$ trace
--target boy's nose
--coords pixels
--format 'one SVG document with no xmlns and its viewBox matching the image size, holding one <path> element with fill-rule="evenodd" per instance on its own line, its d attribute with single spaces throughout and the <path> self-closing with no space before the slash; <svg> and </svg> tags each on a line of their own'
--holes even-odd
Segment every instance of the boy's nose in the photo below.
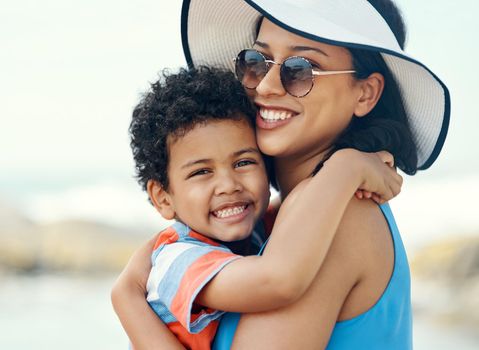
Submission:
<svg viewBox="0 0 479 350">
<path fill-rule="evenodd" d="M 240 181 L 239 182 L 235 175 L 228 172 L 229 173 L 217 174 L 217 181 L 215 189 L 215 194 L 217 195 L 226 194 L 230 194 L 242 191 L 243 187 Z"/>
</svg>

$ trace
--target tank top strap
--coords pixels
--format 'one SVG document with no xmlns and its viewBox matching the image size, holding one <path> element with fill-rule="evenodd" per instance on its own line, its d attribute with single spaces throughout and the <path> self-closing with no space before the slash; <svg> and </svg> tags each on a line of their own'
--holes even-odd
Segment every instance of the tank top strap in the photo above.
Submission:
<svg viewBox="0 0 479 350">
<path fill-rule="evenodd" d="M 405 286 L 402 284 L 406 281 L 404 280 L 409 281 L 410 275 L 409 269 L 409 265 L 404 245 L 402 241 L 401 236 L 394 217 L 388 202 L 379 206 L 387 222 L 393 240 L 394 250 L 394 266 L 392 274 L 387 288 L 384 293 L 385 294 L 391 289 L 395 289 L 396 287 L 402 290 Z"/>
</svg>

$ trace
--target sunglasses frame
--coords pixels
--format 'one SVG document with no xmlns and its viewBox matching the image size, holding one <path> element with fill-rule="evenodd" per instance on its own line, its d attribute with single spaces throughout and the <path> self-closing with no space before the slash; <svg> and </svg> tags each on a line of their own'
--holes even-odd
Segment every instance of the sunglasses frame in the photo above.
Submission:
<svg viewBox="0 0 479 350">
<path fill-rule="evenodd" d="M 356 70 L 336 70 L 330 71 L 322 70 L 315 68 L 311 62 L 307 58 L 300 56 L 291 56 L 287 58 L 281 63 L 271 60 L 267 59 L 260 51 L 253 49 L 245 49 L 240 51 L 236 57 L 232 60 L 236 63 L 240 61 L 239 56 L 243 53 L 247 51 L 253 51 L 262 57 L 266 65 L 267 71 L 265 75 L 258 83 L 255 87 L 250 88 L 243 85 L 246 89 L 256 89 L 257 87 L 268 73 L 270 70 L 272 65 L 280 65 L 280 77 L 283 89 L 290 95 L 298 98 L 305 97 L 311 91 L 314 86 L 314 80 L 315 76 L 323 76 L 330 75 L 345 74 L 356 73 Z M 308 91 L 301 95 L 295 95 L 289 92 L 285 85 L 283 81 L 283 77 L 281 73 L 282 72 L 283 64 L 290 59 L 300 59 L 305 61 L 310 67 L 312 74 L 311 81 L 311 85 Z M 235 74 L 236 72 L 236 65 L 235 67 Z"/>
</svg>

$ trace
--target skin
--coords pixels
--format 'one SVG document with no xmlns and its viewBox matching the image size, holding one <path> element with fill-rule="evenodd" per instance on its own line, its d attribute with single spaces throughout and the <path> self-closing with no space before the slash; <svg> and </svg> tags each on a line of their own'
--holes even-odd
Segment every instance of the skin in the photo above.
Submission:
<svg viewBox="0 0 479 350">
<path fill-rule="evenodd" d="M 323 157 L 335 139 L 349 124 L 353 116 L 361 117 L 367 114 L 377 102 L 383 89 L 384 79 L 380 74 L 373 74 L 367 80 L 356 81 L 352 74 L 346 74 L 316 77 L 313 88 L 309 94 L 299 99 L 288 94 L 281 85 L 278 65 L 274 65 L 255 90 L 247 90 L 259 109 L 257 120 L 257 138 L 259 147 L 263 153 L 274 156 L 278 179 L 283 198 L 298 183 L 307 177 Z M 319 68 L 325 70 L 348 70 L 352 68 L 352 58 L 346 48 L 319 43 L 288 32 L 265 19 L 262 25 L 257 39 L 253 47 L 278 63 L 291 56 L 303 56 Z M 265 110 L 284 111 L 292 114 L 291 118 L 275 123 L 265 123 L 260 116 Z"/>
<path fill-rule="evenodd" d="M 186 224 L 195 231 L 213 239 L 227 242 L 243 240 L 249 236 L 255 224 L 263 216 L 269 201 L 269 186 L 264 163 L 256 142 L 254 131 L 245 120 L 210 121 L 204 125 L 197 125 L 184 136 L 178 137 L 169 136 L 167 141 L 169 153 L 168 173 L 169 188 L 165 190 L 157 181 L 149 180 L 147 190 L 153 204 L 165 219 L 176 219 Z M 236 210 L 237 214 L 229 215 L 228 210 Z"/>
<path fill-rule="evenodd" d="M 325 348 L 336 321 L 350 319 L 366 311 L 373 306 L 385 290 L 393 269 L 394 255 L 392 239 L 386 222 L 379 208 L 371 201 L 362 201 L 354 198 L 349 201 L 341 218 L 330 248 L 320 269 L 303 295 L 290 305 L 271 311 L 243 315 L 236 333 L 233 348 L 238 349 L 267 348 L 282 349 L 300 348 L 315 349 Z M 259 148 L 265 153 L 274 156 L 277 176 L 281 197 L 285 198 L 290 193 L 295 194 L 294 188 L 306 179 L 340 132 L 346 127 L 353 116 L 362 117 L 372 109 L 380 97 L 385 82 L 381 75 L 375 74 L 364 80 L 357 81 L 350 75 L 339 75 L 316 78 L 312 91 L 305 98 L 294 98 L 284 91 L 279 78 L 279 68 L 274 66 L 254 91 L 250 91 L 251 96 L 260 109 L 257 121 L 257 135 Z M 345 49 L 315 42 L 290 33 L 264 20 L 255 47 L 277 63 L 290 56 L 297 55 L 304 56 L 325 70 L 342 70 L 351 68 L 351 56 Z M 152 317 L 143 304 L 135 310 L 118 310 L 124 325 L 137 348 L 179 348 L 179 344 L 171 339 L 166 327 Z M 119 279 L 118 288 L 133 303 L 139 302 L 144 289 L 145 272 L 149 270 L 145 264 L 149 244 L 139 250 L 125 273 L 126 277 Z M 266 123 L 260 119 L 264 109 L 291 113 L 291 118 L 277 123 Z M 153 331 L 146 340 L 145 331 L 130 322 L 134 313 L 149 315 L 144 319 L 144 325 Z M 320 191 L 308 197 L 298 196 L 296 201 L 308 208 L 315 208 Z M 278 217 L 275 227 L 281 225 L 281 217 Z M 298 220 L 297 225 L 308 225 L 302 220 Z M 342 169 L 348 169 L 350 164 L 344 163 Z M 126 283 L 133 284 L 134 288 L 126 288 Z M 125 308 L 114 300 L 116 307 Z"/>
</svg>

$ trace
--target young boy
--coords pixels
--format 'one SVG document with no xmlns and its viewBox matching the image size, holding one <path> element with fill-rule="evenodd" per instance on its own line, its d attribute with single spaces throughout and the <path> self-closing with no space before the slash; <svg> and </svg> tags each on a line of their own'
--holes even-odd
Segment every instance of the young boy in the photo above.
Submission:
<svg viewBox="0 0 479 350">
<path fill-rule="evenodd" d="M 226 311 L 251 312 L 274 309 L 292 303 L 304 293 L 318 271 L 348 201 L 358 188 L 385 195 L 385 175 L 379 165 L 357 159 L 359 152 L 349 150 L 340 152 L 330 160 L 320 173 L 298 186 L 283 203 L 279 215 L 283 222 L 282 229 L 275 230 L 263 256 L 239 256 L 254 252 L 251 246 L 261 244 L 258 232 L 252 233 L 257 222 L 265 213 L 270 196 L 265 164 L 256 143 L 254 127 L 255 111 L 241 85 L 231 73 L 204 67 L 197 70 L 182 70 L 177 74 L 165 75 L 164 79 L 156 82 L 135 109 L 130 129 L 132 146 L 139 182 L 148 193 L 150 201 L 165 219 L 176 219 L 175 223 L 159 234 L 152 256 L 152 268 L 147 286 L 149 304 L 161 319 L 188 349 L 208 349 L 216 331 L 218 318 Z M 332 190 L 326 193 L 314 212 L 324 216 L 324 222 L 319 229 L 289 227 L 286 215 L 297 215 L 309 209 L 294 206 L 295 198 L 320 187 L 324 188 L 326 183 Z M 350 174 L 344 175 L 344 160 L 352 169 Z M 325 233 L 322 240 L 312 239 L 317 232 Z M 236 255 L 226 245 L 236 244 Z"/>
</svg>

